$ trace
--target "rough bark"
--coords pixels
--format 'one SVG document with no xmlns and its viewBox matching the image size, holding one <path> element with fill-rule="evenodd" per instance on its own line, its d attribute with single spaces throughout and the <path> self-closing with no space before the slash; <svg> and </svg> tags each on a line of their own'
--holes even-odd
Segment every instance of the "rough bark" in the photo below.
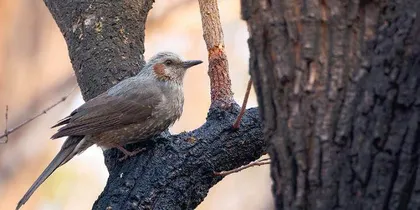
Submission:
<svg viewBox="0 0 420 210">
<path fill-rule="evenodd" d="M 420 209 L 420 191 L 418 143 L 419 134 L 420 76 L 420 33 L 420 2 L 415 0 L 379 0 L 375 1 L 335 0 L 269 0 L 256 1 L 242 0 L 242 18 L 247 21 L 250 33 L 249 46 L 251 54 L 250 70 L 258 98 L 261 116 L 264 124 L 264 136 L 269 142 L 268 151 L 272 159 L 271 172 L 276 209 Z"/>
<path fill-rule="evenodd" d="M 233 97 L 233 93 L 231 90 L 231 81 L 229 75 L 229 69 L 227 56 L 225 52 L 225 48 L 223 38 L 223 31 L 221 25 L 217 0 L 198 0 L 199 4 L 202 21 L 203 35 L 207 47 L 209 64 L 208 73 L 210 79 L 211 93 L 211 107 L 216 108 L 229 108 L 234 102 Z"/>
<path fill-rule="evenodd" d="M 206 123 L 196 130 L 173 136 L 165 135 L 153 139 L 146 145 L 129 145 L 128 149 L 147 146 L 147 150 L 134 157 L 122 162 L 117 161 L 117 156 L 121 156 L 120 152 L 115 149 L 105 151 L 105 162 L 110 173 L 106 187 L 93 206 L 93 209 L 193 209 L 204 199 L 210 187 L 220 181 L 222 177 L 214 175 L 214 171 L 219 171 L 233 169 L 256 159 L 265 152 L 265 144 L 262 138 L 262 130 L 258 114 L 256 109 L 247 110 L 239 130 L 232 129 L 232 125 L 239 111 L 239 107 L 234 104 L 227 108 L 214 107 L 209 111 Z M 80 1 L 56 1 L 44 0 L 65 38 L 69 49 L 69 53 L 78 82 L 85 100 L 92 98 L 104 91 L 121 80 L 137 73 L 144 64 L 143 54 L 144 50 L 144 27 L 147 15 L 152 5 L 152 0 L 113 1 L 109 0 L 96 1 L 92 0 Z"/>
<path fill-rule="evenodd" d="M 144 36 L 145 22 L 147 17 L 148 11 L 152 8 L 153 0 L 140 0 L 120 1 L 98 0 L 75 1 L 67 0 L 61 1 L 43 0 L 50 11 L 65 39 L 68 47 L 70 57 L 84 100 L 88 100 L 96 96 L 105 91 L 125 78 L 132 76 L 139 72 L 144 65 Z"/>
<path fill-rule="evenodd" d="M 260 157 L 264 151 L 261 125 L 259 122 L 257 109 L 248 110 L 242 120 L 241 128 L 237 131 L 233 131 L 232 124 L 239 112 L 239 107 L 235 105 L 229 110 L 213 109 L 209 112 L 206 123 L 196 130 L 178 135 L 156 138 L 152 146 L 146 146 L 147 151 L 136 157 L 130 159 L 122 164 L 118 162 L 117 157 L 120 153 L 115 150 L 105 153 L 107 158 L 106 164 L 110 173 L 107 185 L 98 200 L 94 205 L 94 209 L 105 209 L 109 207 L 113 209 L 148 209 L 181 210 L 194 209 L 204 198 L 211 187 L 221 180 L 223 176 L 216 176 L 214 172 L 236 168 Z"/>
</svg>

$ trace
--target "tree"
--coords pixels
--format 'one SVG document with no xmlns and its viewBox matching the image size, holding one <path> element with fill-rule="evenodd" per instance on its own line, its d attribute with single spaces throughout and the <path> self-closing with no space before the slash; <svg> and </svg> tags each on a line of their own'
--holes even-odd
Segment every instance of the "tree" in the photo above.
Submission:
<svg viewBox="0 0 420 210">
<path fill-rule="evenodd" d="M 258 98 L 264 129 L 264 135 L 268 143 L 268 151 L 272 160 L 271 170 L 276 209 L 418 209 L 420 204 L 418 171 L 419 161 L 419 139 L 420 71 L 419 55 L 420 2 L 413 0 L 342 1 L 338 0 L 322 1 L 279 1 L 252 1 L 242 0 L 242 18 L 247 21 L 250 33 L 249 48 L 251 53 L 250 70 Z"/>
<path fill-rule="evenodd" d="M 231 126 L 239 110 L 237 104 L 230 104 L 229 81 L 226 77 L 227 65 L 223 60 L 223 52 L 212 58 L 214 46 L 207 36 L 209 59 L 216 58 L 209 70 L 213 89 L 212 104 L 206 123 L 196 130 L 175 136 L 168 135 L 157 138 L 147 152 L 122 163 L 116 162 L 117 150 L 105 151 L 106 163 L 111 175 L 104 191 L 94 205 L 94 209 L 193 209 L 205 196 L 209 188 L 222 178 L 213 171 L 231 169 L 255 159 L 265 152 L 264 135 L 272 161 L 271 170 L 276 209 L 419 209 L 420 199 L 417 167 L 419 163 L 418 148 L 420 91 L 419 48 L 420 2 L 413 0 L 343 0 L 316 1 L 310 0 L 266 0 L 256 1 L 242 0 L 242 16 L 249 26 L 250 71 L 259 102 L 259 112 L 265 128 L 262 133 L 258 110 L 247 110 L 239 130 L 233 130 Z M 143 55 L 144 23 L 153 1 L 149 0 L 125 1 L 45 1 L 67 42 L 72 63 L 85 99 L 92 98 L 122 79 L 135 74 L 144 64 Z M 200 1 L 201 10 L 217 1 Z M 221 39 L 214 43 L 224 44 Z M 222 72 L 214 71 L 221 66 Z"/>
</svg>

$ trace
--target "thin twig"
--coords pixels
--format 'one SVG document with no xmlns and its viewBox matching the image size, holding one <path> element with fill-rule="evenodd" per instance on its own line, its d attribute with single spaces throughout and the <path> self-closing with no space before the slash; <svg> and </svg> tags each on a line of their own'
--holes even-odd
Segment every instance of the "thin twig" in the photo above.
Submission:
<svg viewBox="0 0 420 210">
<path fill-rule="evenodd" d="M 9 135 L 22 127 L 27 124 L 44 114 L 45 114 L 50 110 L 66 100 L 73 92 L 76 89 L 77 85 L 76 85 L 67 95 L 63 97 L 58 101 L 45 109 L 39 113 L 21 123 L 17 126 L 13 128 L 8 130 L 7 127 L 8 113 L 8 108 L 6 105 L 6 126 L 4 134 L 0 136 L 0 139 L 4 138 L 5 136 L 6 140 L 2 142 L 0 142 L 1 143 L 7 143 Z"/>
<path fill-rule="evenodd" d="M 252 85 L 252 81 L 253 80 L 249 79 L 245 95 L 243 101 L 241 109 L 239 115 L 237 117 L 233 126 L 234 129 L 238 129 L 240 125 L 241 120 L 245 112 L 247 103 L 248 101 L 249 96 Z"/>
<path fill-rule="evenodd" d="M 215 175 L 221 176 L 225 176 L 230 174 L 239 172 L 245 169 L 256 166 L 266 165 L 271 163 L 271 162 L 270 158 L 266 158 L 259 160 L 255 161 L 243 166 L 231 170 L 218 172 L 214 172 Z"/>
<path fill-rule="evenodd" d="M 8 105 L 6 105 L 5 116 L 5 133 L 7 133 L 8 121 Z M 8 141 L 8 135 L 5 136 L 6 138 L 4 142 L 2 141 L 0 141 L 0 143 L 7 143 Z"/>
</svg>

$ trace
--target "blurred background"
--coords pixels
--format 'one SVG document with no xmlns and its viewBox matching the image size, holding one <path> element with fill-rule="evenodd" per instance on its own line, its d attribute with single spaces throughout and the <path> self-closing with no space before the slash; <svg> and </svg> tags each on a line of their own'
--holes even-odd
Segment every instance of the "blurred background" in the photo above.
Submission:
<svg viewBox="0 0 420 210">
<path fill-rule="evenodd" d="M 66 95 L 75 87 L 76 82 L 69 58 L 65 42 L 51 15 L 42 0 L 1 0 L 0 8 L 0 131 L 6 128 L 4 116 L 6 104 L 9 106 L 8 128 L 12 128 L 23 121 L 40 112 Z M 171 129 L 172 133 L 192 130 L 200 126 L 205 120 L 210 103 L 207 55 L 206 47 L 202 37 L 201 20 L 197 0 L 168 0 L 156 2 L 149 14 L 146 29 L 146 59 L 158 51 L 168 50 L 178 53 L 185 58 L 205 60 L 205 64 L 190 70 L 185 79 L 185 104 L 183 116 Z M 55 132 L 49 127 L 83 103 L 79 90 L 77 87 L 66 101 L 11 135 L 7 144 L 0 144 L 0 210 L 14 209 L 18 201 L 54 156 L 61 146 L 63 139 L 53 141 L 48 138 Z M 44 210 L 67 209 L 90 209 L 105 185 L 108 175 L 100 148 L 92 147 L 56 171 L 34 194 L 22 209 Z M 271 183 L 268 165 L 251 168 L 228 176 L 212 188 L 205 200 L 196 208 L 200 210 L 220 209 L 239 210 L 267 210 L 272 209 Z M 249 77 L 248 70 L 249 51 L 247 44 L 248 33 L 245 22 L 240 19 L 240 0 L 220 0 L 219 6 L 231 76 L 236 101 L 241 105 Z M 247 107 L 255 107 L 257 102 L 253 90 Z"/>
</svg>

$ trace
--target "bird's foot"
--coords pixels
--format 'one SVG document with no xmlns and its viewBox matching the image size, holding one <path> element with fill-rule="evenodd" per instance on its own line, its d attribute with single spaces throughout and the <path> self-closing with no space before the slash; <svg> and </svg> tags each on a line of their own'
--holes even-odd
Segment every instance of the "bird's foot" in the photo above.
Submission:
<svg viewBox="0 0 420 210">
<path fill-rule="evenodd" d="M 133 151 L 131 151 L 131 152 L 127 150 L 123 147 L 118 145 L 118 146 L 115 147 L 120 150 L 120 151 L 125 155 L 117 160 L 122 161 L 128 158 L 129 157 L 130 157 L 134 156 L 143 151 L 147 149 L 145 148 L 138 148 Z"/>
</svg>

